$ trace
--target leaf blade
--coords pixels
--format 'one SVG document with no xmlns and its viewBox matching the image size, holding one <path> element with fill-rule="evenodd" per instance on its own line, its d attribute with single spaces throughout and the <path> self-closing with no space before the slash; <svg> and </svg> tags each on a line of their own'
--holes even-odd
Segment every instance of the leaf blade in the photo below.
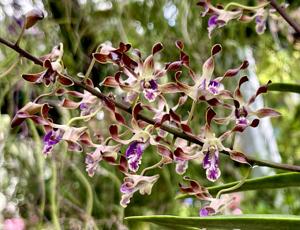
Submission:
<svg viewBox="0 0 300 230">
<path fill-rule="evenodd" d="M 268 214 L 262 215 L 255 215 L 250 214 L 246 215 L 242 215 L 234 216 L 230 215 L 226 216 L 195 217 L 182 217 L 165 215 L 149 216 L 136 216 L 126 217 L 125 220 L 130 221 L 137 221 L 148 222 L 163 226 L 185 227 L 186 228 L 190 227 L 199 228 L 206 228 L 229 229 L 237 228 L 244 229 L 257 229 L 268 230 L 275 229 L 279 230 L 290 229 L 300 229 L 300 217 L 292 215 L 272 215 Z"/>
</svg>

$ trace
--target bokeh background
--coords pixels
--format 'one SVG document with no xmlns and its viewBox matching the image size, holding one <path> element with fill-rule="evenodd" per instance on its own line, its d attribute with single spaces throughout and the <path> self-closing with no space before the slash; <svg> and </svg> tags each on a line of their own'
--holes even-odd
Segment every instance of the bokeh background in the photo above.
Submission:
<svg viewBox="0 0 300 230">
<path fill-rule="evenodd" d="M 201 9 L 196 6 L 197 0 L 50 0 L 46 1 L 18 0 L 0 0 L 0 36 L 14 42 L 21 30 L 17 22 L 22 15 L 34 7 L 42 8 L 46 18 L 25 33 L 21 46 L 36 56 L 41 56 L 50 52 L 53 47 L 63 41 L 64 46 L 64 62 L 70 75 L 85 73 L 91 60 L 91 55 L 102 42 L 109 42 L 115 46 L 121 41 L 130 43 L 141 51 L 144 57 L 150 54 L 152 45 L 157 42 L 162 42 L 165 48 L 158 59 L 161 64 L 178 58 L 178 52 L 174 44 L 176 40 L 182 40 L 185 44 L 185 51 L 190 55 L 192 68 L 200 75 L 203 63 L 209 55 L 212 44 L 221 43 L 224 51 L 217 57 L 215 76 L 221 75 L 228 69 L 239 65 L 244 58 L 251 62 L 247 74 L 251 81 L 244 90 L 246 95 L 251 95 L 258 84 L 266 83 L 269 79 L 275 82 L 300 83 L 300 48 L 297 37 L 286 23 L 277 15 L 268 18 L 266 31 L 262 36 L 255 33 L 255 23 L 230 22 L 228 26 L 216 30 L 210 40 L 207 34 L 207 18 L 200 18 Z M 22 79 L 20 75 L 41 70 L 25 59 L 19 60 L 18 54 L 0 44 L 0 224 L 6 219 L 19 217 L 24 220 L 28 229 L 53 229 L 53 219 L 57 219 L 63 229 L 82 229 L 87 224 L 92 229 L 140 229 L 159 229 L 149 224 L 141 224 L 129 227 L 122 217 L 133 215 L 168 214 L 186 216 L 197 216 L 201 204 L 191 199 L 181 200 L 173 199 L 178 193 L 178 184 L 183 179 L 175 174 L 174 165 L 169 165 L 162 170 L 154 170 L 161 175 L 158 182 L 154 187 L 150 196 L 135 194 L 128 208 L 124 209 L 119 205 L 120 195 L 119 189 L 123 176 L 112 166 L 102 163 L 94 177 L 89 178 L 85 171 L 84 154 L 67 152 L 64 144 L 59 145 L 52 156 L 45 158 L 41 152 L 43 131 L 29 122 L 14 129 L 10 129 L 10 120 L 22 105 L 49 89 L 41 86 L 33 86 Z M 256 106 L 264 105 L 275 108 L 283 114 L 280 118 L 270 120 L 265 119 L 257 129 L 236 137 L 235 146 L 245 152 L 264 159 L 293 164 L 300 164 L 300 98 L 298 94 L 270 92 L 259 99 Z M 263 213 L 300 214 L 299 188 L 294 188 L 248 192 L 242 194 L 240 207 L 244 213 Z M 222 178 L 217 183 L 225 183 L 240 179 L 245 171 L 225 157 L 221 157 Z M 92 71 L 92 78 L 96 86 L 115 69 L 111 66 L 96 64 Z M 187 175 L 210 187 L 200 163 L 196 161 L 189 165 Z M 300 24 L 300 1 L 288 1 L 288 13 Z M 57 108 L 52 115 L 62 123 L 70 118 L 76 112 Z M 251 177 L 274 174 L 281 171 L 265 168 L 254 168 Z M 158 161 L 158 157 L 150 152 L 155 150 L 150 148 L 143 159 L 143 164 L 150 165 Z M 107 121 L 102 120 L 93 124 L 100 130 Z M 238 1 L 247 5 L 257 4 L 254 0 Z M 198 118 L 194 126 L 203 125 L 203 118 Z M 48 99 L 54 105 L 58 103 L 57 97 Z M 205 107 L 198 107 L 197 114 L 203 114 Z M 228 84 L 233 84 L 232 90 L 237 81 L 233 80 Z M 103 92 L 108 93 L 110 89 L 102 88 Z M 87 211 L 87 207 L 91 207 L 91 215 Z M 227 0 L 214 2 L 229 3 Z"/>
</svg>

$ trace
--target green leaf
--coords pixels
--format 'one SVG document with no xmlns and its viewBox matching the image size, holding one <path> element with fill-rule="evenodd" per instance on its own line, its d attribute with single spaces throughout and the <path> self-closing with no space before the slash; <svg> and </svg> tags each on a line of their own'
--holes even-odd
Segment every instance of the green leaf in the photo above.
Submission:
<svg viewBox="0 0 300 230">
<path fill-rule="evenodd" d="M 295 84 L 283 83 L 273 83 L 268 86 L 268 91 L 272 91 L 289 92 L 300 93 L 300 85 Z"/>
<path fill-rule="evenodd" d="M 166 227 L 170 227 L 172 226 L 176 229 L 181 227 L 181 229 L 187 229 L 192 227 L 196 228 L 225 229 L 243 229 L 247 230 L 249 229 L 272 230 L 274 229 L 279 230 L 296 229 L 300 229 L 300 217 L 292 215 L 252 215 L 237 215 L 201 217 L 182 217 L 166 215 L 148 216 L 136 216 L 126 217 L 125 220 L 130 221 L 138 221 L 154 223 L 155 224 Z"/>
<path fill-rule="evenodd" d="M 247 179 L 243 185 L 237 189 L 227 192 L 228 193 L 236 192 L 241 191 L 257 190 L 262 189 L 273 189 L 289 187 L 293 187 L 300 186 L 300 173 L 293 172 L 291 173 L 284 173 L 271 176 L 262 177 L 251 179 Z M 240 182 L 238 181 L 221 185 L 217 186 L 209 187 L 207 188 L 209 192 L 213 195 L 217 194 L 220 190 L 232 187 L 238 183 Z M 184 198 L 191 197 L 190 195 L 186 194 L 181 194 L 177 196 L 176 195 L 176 199 L 180 199 Z"/>
</svg>

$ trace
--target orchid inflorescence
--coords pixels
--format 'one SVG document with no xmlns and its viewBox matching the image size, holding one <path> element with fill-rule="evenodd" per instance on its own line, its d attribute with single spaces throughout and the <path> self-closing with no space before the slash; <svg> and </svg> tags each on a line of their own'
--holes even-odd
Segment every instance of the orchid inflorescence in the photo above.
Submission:
<svg viewBox="0 0 300 230">
<path fill-rule="evenodd" d="M 65 141 L 71 151 L 86 152 L 86 169 L 90 177 L 96 173 L 100 161 L 104 161 L 117 166 L 125 176 L 124 181 L 121 187 L 122 196 L 121 205 L 126 207 L 134 193 L 138 191 L 142 194 L 150 194 L 152 187 L 160 175 L 148 176 L 143 175 L 151 168 L 140 170 L 145 150 L 151 146 L 156 148 L 156 153 L 162 158 L 155 167 L 162 167 L 166 164 L 175 163 L 177 174 L 185 174 L 189 161 L 199 159 L 209 181 L 215 182 L 221 175 L 219 154 L 222 150 L 228 152 L 233 160 L 248 164 L 247 160 L 242 153 L 225 146 L 224 141 L 235 132 L 242 132 L 248 127 L 257 127 L 260 118 L 268 116 L 278 116 L 279 113 L 269 108 L 263 108 L 255 111 L 251 109 L 251 105 L 259 95 L 266 92 L 269 83 L 258 88 L 255 94 L 246 103 L 242 98 L 241 85 L 249 80 L 246 76 L 240 78 L 238 85 L 233 92 L 225 88 L 223 82 L 228 79 L 232 81 L 237 74 L 248 67 L 248 61 L 243 61 L 239 67 L 227 70 L 222 76 L 214 78 L 215 57 L 223 48 L 218 44 L 213 46 L 209 58 L 203 63 L 201 75 L 196 74 L 190 66 L 190 60 L 188 55 L 184 50 L 184 43 L 177 40 L 176 45 L 179 51 L 179 58 L 157 69 L 154 60 L 163 47 L 161 43 L 154 44 L 152 52 L 145 60 L 137 49 L 130 52 L 132 45 L 121 43 L 117 49 L 103 43 L 99 51 L 93 54 L 94 59 L 103 64 L 111 63 L 117 67 L 117 71 L 114 76 L 108 76 L 102 81 L 101 86 L 119 89 L 119 94 L 109 96 L 119 99 L 132 110 L 132 118 L 128 123 L 123 115 L 115 109 L 111 109 L 109 104 L 87 91 L 81 92 L 71 89 L 73 82 L 62 67 L 62 54 L 44 60 L 44 72 L 36 74 L 24 74 L 23 78 L 32 83 L 51 86 L 52 94 L 62 98 L 59 106 L 69 109 L 76 109 L 80 111 L 79 116 L 70 120 L 67 124 L 56 124 L 49 116 L 50 105 L 46 102 L 40 103 L 41 99 L 46 97 L 50 94 L 40 95 L 34 102 L 30 102 L 17 112 L 12 122 L 13 127 L 19 125 L 27 118 L 44 127 L 45 132 L 43 153 L 50 156 L 58 142 Z M 180 107 L 188 103 L 190 98 L 194 107 L 201 103 L 207 106 L 204 125 L 197 134 L 190 122 L 200 123 L 201 121 L 195 121 L 191 110 L 188 117 L 178 112 Z M 88 123 L 97 120 L 97 114 L 104 111 L 111 113 L 115 124 L 111 124 L 108 128 L 108 132 L 101 132 L 102 138 L 93 138 L 94 130 L 88 127 Z M 198 140 L 202 145 L 191 143 L 175 135 L 170 139 L 171 134 L 160 128 L 164 123 Z M 233 123 L 232 127 L 221 135 L 217 136 L 211 124 L 223 125 Z M 143 112 L 153 116 L 154 124 L 149 124 L 138 117 Z M 215 110 L 221 108 L 229 111 L 228 117 L 218 117 Z M 167 99 L 168 93 L 177 97 L 177 103 L 171 107 Z M 212 199 L 210 195 L 203 196 L 196 192 L 191 192 L 199 198 L 207 200 Z M 75 127 L 71 125 L 78 119 L 85 126 Z M 84 83 L 94 88 L 91 79 L 86 79 Z M 168 75 L 174 76 L 174 81 L 166 82 Z M 185 189 L 181 186 L 182 191 L 191 193 L 190 189 Z M 201 211 L 210 213 L 211 207 Z M 122 152 L 122 146 L 128 146 Z M 62 52 L 62 46 L 58 49 Z"/>
<path fill-rule="evenodd" d="M 255 27 L 257 34 L 263 34 L 266 28 L 267 17 L 275 12 L 273 9 L 268 9 L 270 2 L 266 1 L 259 5 L 255 6 L 247 6 L 233 2 L 229 3 L 225 6 L 218 4 L 214 6 L 211 2 L 211 0 L 201 0 L 196 4 L 204 8 L 200 15 L 203 17 L 210 15 L 208 22 L 208 35 L 210 39 L 212 34 L 212 33 L 216 28 L 220 28 L 224 26 L 229 22 L 233 20 L 242 21 L 240 22 L 248 23 L 254 21 L 256 26 Z"/>
<path fill-rule="evenodd" d="M 161 168 L 168 164 L 176 164 L 175 170 L 177 174 L 182 175 L 188 170 L 189 162 L 195 160 L 201 161 L 202 167 L 205 171 L 207 179 L 212 182 L 217 181 L 221 175 L 219 154 L 223 151 L 230 155 L 231 159 L 240 163 L 251 165 L 244 154 L 229 147 L 224 142 L 236 132 L 243 132 L 246 128 L 258 126 L 260 118 L 279 116 L 278 112 L 270 108 L 262 108 L 254 111 L 251 106 L 259 95 L 266 92 L 270 82 L 259 87 L 256 92 L 249 100 L 245 101 L 242 94 L 242 85 L 249 80 L 246 76 L 241 77 L 239 81 L 235 80 L 241 71 L 247 69 L 249 63 L 245 60 L 237 67 L 226 71 L 223 75 L 214 78 L 215 58 L 222 49 L 220 44 L 214 45 L 207 60 L 203 64 L 201 74 L 196 73 L 190 65 L 189 55 L 184 51 L 184 43 L 177 40 L 175 44 L 179 52 L 179 58 L 163 65 L 157 61 L 158 55 L 163 49 L 161 42 L 155 44 L 150 55 L 144 59 L 139 50 L 131 48 L 130 44 L 120 43 L 117 49 L 108 44 L 102 44 L 98 50 L 93 55 L 93 59 L 102 64 L 111 64 L 117 68 L 115 74 L 104 78 L 100 84 L 102 88 L 114 88 L 107 97 L 99 89 L 95 87 L 91 79 L 87 76 L 79 83 L 85 85 L 85 90 L 81 93 L 74 85 L 79 81 L 69 76 L 63 64 L 63 45 L 61 44 L 40 59 L 43 63 L 44 71 L 34 74 L 23 74 L 23 78 L 33 84 L 43 84 L 50 89 L 50 93 L 39 95 L 33 102 L 29 102 L 17 112 L 12 122 L 12 127 L 18 126 L 26 119 L 30 119 L 37 124 L 42 126 L 45 131 L 43 152 L 47 157 L 53 153 L 57 144 L 66 141 L 69 151 L 85 152 L 86 171 L 91 178 L 96 173 L 100 163 L 104 161 L 118 168 L 124 175 L 124 181 L 120 189 L 122 196 L 120 204 L 124 207 L 128 205 L 134 193 L 138 191 L 142 194 L 150 194 L 153 186 L 159 179 L 159 175 L 148 176 L 144 174 L 154 168 Z M 210 205 L 203 207 L 200 212 L 201 216 L 219 213 L 219 208 L 231 202 L 212 197 L 207 190 L 194 180 L 184 178 L 190 182 L 190 186 L 179 185 L 181 191 L 190 195 L 194 195 L 201 200 L 209 201 Z M 59 124 L 50 116 L 49 112 L 55 106 L 79 111 L 79 116 L 73 118 L 66 124 Z M 160 160 L 157 164 L 147 167 L 143 166 L 143 156 L 148 148 L 157 149 L 152 153 L 156 153 Z M 94 127 L 103 117 L 112 123 L 101 128 L 101 132 Z M 206 109 L 205 117 L 194 116 L 195 108 L 200 105 Z M 131 114 L 131 119 L 125 119 L 126 114 L 119 110 L 115 103 L 121 100 L 122 108 Z M 232 91 L 224 86 L 226 81 L 238 82 L 237 87 Z M 227 130 L 219 136 L 213 126 L 226 125 Z M 50 96 L 59 98 L 60 103 L 55 105 L 46 100 Z M 182 114 L 180 108 L 192 104 L 189 114 Z M 206 12 L 211 12 L 213 8 L 208 1 L 201 1 L 207 8 Z M 216 111 L 227 111 L 228 116 L 220 117 Z M 151 115 L 152 119 L 145 118 L 142 114 Z M 218 9 L 217 13 L 220 18 L 222 10 Z M 184 137 L 189 137 L 196 141 L 195 143 Z M 204 126 L 190 124 L 199 124 L 204 121 Z M 178 132 L 185 135 L 178 136 Z M 171 76 L 174 80 L 168 81 Z M 75 121 L 78 126 L 74 126 Z"/>
</svg>

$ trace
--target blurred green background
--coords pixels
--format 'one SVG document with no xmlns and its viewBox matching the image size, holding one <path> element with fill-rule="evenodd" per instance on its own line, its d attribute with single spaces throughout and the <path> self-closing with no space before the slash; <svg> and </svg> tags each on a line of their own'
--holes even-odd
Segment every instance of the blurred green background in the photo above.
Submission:
<svg viewBox="0 0 300 230">
<path fill-rule="evenodd" d="M 196 6 L 197 0 L 61 0 L 35 1 L 1 0 L 0 5 L 0 36 L 14 42 L 21 30 L 16 23 L 16 19 L 33 7 L 42 8 L 46 15 L 45 19 L 26 32 L 20 46 L 37 56 L 41 56 L 51 51 L 52 47 L 63 41 L 64 47 L 64 62 L 69 74 L 85 73 L 91 60 L 91 54 L 102 42 L 110 42 L 116 47 L 120 41 L 131 43 L 133 47 L 141 50 L 144 58 L 150 54 L 152 45 L 157 42 L 162 42 L 165 48 L 159 58 L 160 63 L 178 59 L 178 52 L 174 44 L 176 40 L 182 40 L 185 44 L 185 51 L 190 55 L 192 68 L 200 75 L 203 63 L 209 55 L 212 44 L 221 43 L 224 51 L 217 58 L 215 76 L 220 76 L 229 68 L 237 67 L 244 58 L 251 59 L 250 77 L 261 83 L 266 83 L 270 78 L 273 82 L 300 83 L 300 47 L 297 42 L 297 38 L 287 24 L 277 15 L 268 18 L 266 33 L 260 36 L 255 33 L 255 22 L 247 24 L 232 21 L 229 25 L 214 32 L 211 41 L 207 35 L 207 18 L 200 18 L 201 9 Z M 65 144 L 60 144 L 51 157 L 45 158 L 41 152 L 42 146 L 40 138 L 43 134 L 41 129 L 28 122 L 15 129 L 10 129 L 10 120 L 18 109 L 38 95 L 48 90 L 42 86 L 34 86 L 21 79 L 21 73 L 32 73 L 41 69 L 23 58 L 19 63 L 18 54 L 0 44 L 0 105 L 1 109 L 0 122 L 0 224 L 5 218 L 22 217 L 26 222 L 27 229 L 53 229 L 53 212 L 58 217 L 58 221 L 64 229 L 83 229 L 87 221 L 90 228 L 109 229 L 160 229 L 148 224 L 129 226 L 123 222 L 123 217 L 133 215 L 168 214 L 187 216 L 197 216 L 201 204 L 197 201 L 173 199 L 178 193 L 178 183 L 183 181 L 175 172 L 174 165 L 168 165 L 162 170 L 155 170 L 150 174 L 159 173 L 161 178 L 154 187 L 150 196 L 135 195 L 125 210 L 119 205 L 120 197 L 119 187 L 122 182 L 122 175 L 113 167 L 103 162 L 93 178 L 89 178 L 85 170 L 84 160 L 85 154 L 67 152 Z M 263 135 L 269 132 L 269 136 L 259 140 L 248 134 L 249 143 L 258 143 L 253 145 L 264 145 L 264 155 L 257 147 L 250 152 L 261 158 L 293 164 L 300 164 L 300 95 L 289 93 L 270 92 L 263 98 L 265 105 L 274 108 L 282 113 L 281 118 L 273 119 L 271 129 L 261 131 Z M 244 213 L 263 213 L 300 214 L 299 188 L 289 188 L 276 190 L 245 192 L 242 199 L 241 208 Z M 222 176 L 218 183 L 230 182 L 241 178 L 245 170 L 223 156 L 221 162 Z M 96 85 L 115 69 L 111 66 L 96 64 L 92 72 L 92 79 Z M 199 162 L 192 162 L 187 173 L 190 177 L 210 186 L 205 177 L 205 173 Z M 300 23 L 300 1 L 287 1 L 291 4 L 288 9 L 290 15 Z M 57 108 L 54 115 L 61 123 L 67 120 L 76 112 Z M 150 149 L 144 154 L 143 165 L 155 164 L 160 158 L 150 153 L 155 149 Z M 255 168 L 252 176 L 270 175 L 281 171 Z M 257 4 L 254 0 L 238 1 L 247 5 Z M 96 129 L 109 125 L 103 120 L 101 124 L 95 124 Z M 229 88 L 234 89 L 237 80 L 229 81 Z M 85 208 L 92 203 L 92 212 L 89 216 Z M 245 149 L 245 143 L 236 143 L 240 148 Z M 205 107 L 199 107 L 199 114 L 203 113 Z M 58 99 L 53 97 L 51 103 L 58 103 Z M 203 119 L 200 124 L 195 122 L 196 127 L 204 124 Z M 106 93 L 111 89 L 101 89 Z M 270 142 L 269 137 L 277 141 Z"/>
</svg>

